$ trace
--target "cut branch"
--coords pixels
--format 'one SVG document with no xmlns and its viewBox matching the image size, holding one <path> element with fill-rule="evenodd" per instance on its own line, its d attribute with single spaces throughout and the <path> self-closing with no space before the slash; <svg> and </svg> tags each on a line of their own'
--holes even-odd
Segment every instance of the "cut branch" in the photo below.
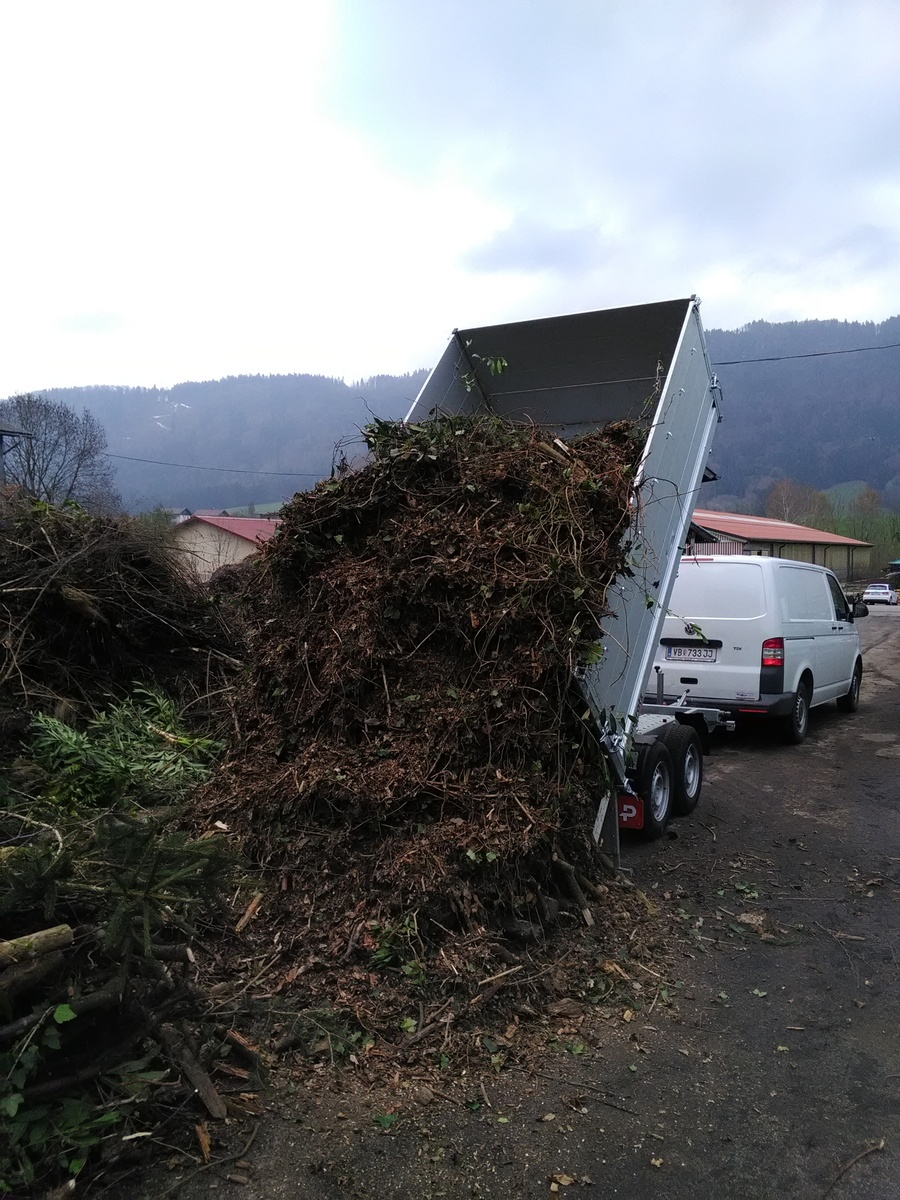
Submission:
<svg viewBox="0 0 900 1200">
<path fill-rule="evenodd" d="M 63 924 L 6 941 L 0 941 L 0 972 L 14 964 L 30 961 L 50 952 L 68 947 L 73 943 L 73 931 L 69 925 Z"/>
</svg>

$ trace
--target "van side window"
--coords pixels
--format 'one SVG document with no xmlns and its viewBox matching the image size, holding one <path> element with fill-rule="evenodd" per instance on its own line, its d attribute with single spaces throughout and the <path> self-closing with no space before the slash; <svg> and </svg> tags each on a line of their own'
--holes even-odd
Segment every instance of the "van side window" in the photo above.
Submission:
<svg viewBox="0 0 900 1200">
<path fill-rule="evenodd" d="M 788 620 L 834 620 L 833 604 L 822 571 L 802 568 L 782 567 L 780 571 L 783 593 L 786 603 Z"/>
<path fill-rule="evenodd" d="M 839 584 L 836 579 L 829 575 L 827 578 L 835 608 L 836 618 L 841 621 L 849 620 L 850 616 L 850 607 Z"/>
</svg>

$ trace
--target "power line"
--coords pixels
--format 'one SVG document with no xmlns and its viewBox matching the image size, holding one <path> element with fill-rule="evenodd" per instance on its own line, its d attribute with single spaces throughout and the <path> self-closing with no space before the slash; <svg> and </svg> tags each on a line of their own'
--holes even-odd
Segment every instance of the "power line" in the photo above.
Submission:
<svg viewBox="0 0 900 1200">
<path fill-rule="evenodd" d="M 117 459 L 153 465 L 159 465 L 194 470 L 201 470 L 262 476 L 297 478 L 301 477 L 319 479 L 323 477 L 322 473 L 304 472 L 286 472 L 219 467 L 194 464 L 184 464 L 117 454 L 107 452 L 107 457 Z M 715 367 L 767 362 L 774 362 L 868 352 L 896 348 L 900 348 L 900 343 L 893 343 L 880 346 L 857 347 L 840 350 L 813 352 L 789 355 L 759 357 L 736 360 L 726 360 L 713 363 Z"/>
<path fill-rule="evenodd" d="M 219 467 L 193 464 L 183 464 L 158 460 L 153 460 L 132 456 L 111 453 L 107 452 L 106 457 L 155 465 L 160 465 L 195 470 L 217 471 L 227 473 L 236 473 L 297 478 L 304 477 L 319 479 L 323 477 L 322 473 L 302 472 L 286 472 Z"/>
<path fill-rule="evenodd" d="M 814 352 L 799 354 L 752 358 L 718 362 L 711 364 L 717 367 L 728 365 L 742 365 L 746 363 L 772 362 L 847 354 L 859 353 L 900 347 L 900 343 L 895 343 L 878 346 L 860 347 L 841 350 Z"/>
</svg>

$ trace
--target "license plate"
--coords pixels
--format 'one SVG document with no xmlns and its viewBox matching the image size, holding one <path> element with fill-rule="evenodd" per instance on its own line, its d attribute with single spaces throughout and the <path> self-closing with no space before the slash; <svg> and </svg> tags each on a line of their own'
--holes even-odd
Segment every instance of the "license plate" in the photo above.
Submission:
<svg viewBox="0 0 900 1200">
<path fill-rule="evenodd" d="M 676 661 L 715 662 L 717 658 L 717 651 L 716 647 L 696 646 L 666 646 L 666 660 Z"/>
</svg>

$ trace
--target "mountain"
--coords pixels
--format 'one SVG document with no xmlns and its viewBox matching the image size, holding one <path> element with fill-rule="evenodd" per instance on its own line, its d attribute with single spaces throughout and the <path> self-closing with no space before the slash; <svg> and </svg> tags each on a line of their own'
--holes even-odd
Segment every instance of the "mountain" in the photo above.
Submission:
<svg viewBox="0 0 900 1200">
<path fill-rule="evenodd" d="M 80 410 L 86 407 L 104 426 L 117 469 L 117 484 L 130 510 L 160 507 L 221 508 L 284 500 L 329 474 L 336 453 L 351 459 L 363 448 L 358 430 L 375 416 L 389 419 L 404 416 L 427 374 L 423 370 L 402 376 L 375 376 L 349 385 L 339 379 L 309 375 L 231 377 L 211 382 L 185 382 L 169 389 L 102 386 L 51 390 L 44 394 Z M 233 468 L 233 471 L 202 470 L 197 467 Z M 130 459 L 157 460 L 153 464 Z"/>
<path fill-rule="evenodd" d="M 879 324 L 832 320 L 776 323 L 757 321 L 733 331 L 707 330 L 708 348 L 723 389 L 723 421 L 716 436 L 711 463 L 721 480 L 703 496 L 753 505 L 775 478 L 786 477 L 822 490 L 850 481 L 861 482 L 882 493 L 887 501 L 900 506 L 900 317 L 893 317 Z"/>
<path fill-rule="evenodd" d="M 213 382 L 185 382 L 170 389 L 111 387 L 56 389 L 46 394 L 79 409 L 86 407 L 105 427 L 111 453 L 191 466 L 174 467 L 116 459 L 119 487 L 130 507 L 224 508 L 282 500 L 329 473 L 338 442 L 349 459 L 360 450 L 358 430 L 373 416 L 396 419 L 405 413 L 427 374 L 423 370 L 400 376 L 379 376 L 348 384 L 339 379 L 308 375 L 232 377 Z M 704 505 L 756 511 L 773 480 L 786 477 L 822 490 L 851 482 L 872 487 L 900 510 L 900 319 L 897 315 L 879 324 L 833 320 L 772 323 L 758 320 L 734 331 L 708 329 L 708 349 L 723 390 L 723 420 L 716 434 L 711 464 L 720 479 L 702 490 Z M 233 473 L 198 470 L 196 466 L 233 468 Z M 251 472 L 297 472 L 280 476 Z"/>
</svg>

